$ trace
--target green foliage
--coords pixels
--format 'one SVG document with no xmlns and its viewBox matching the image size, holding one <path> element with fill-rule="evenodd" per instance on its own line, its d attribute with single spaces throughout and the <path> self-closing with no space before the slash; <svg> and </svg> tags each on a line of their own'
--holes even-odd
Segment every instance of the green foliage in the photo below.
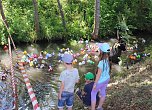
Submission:
<svg viewBox="0 0 152 110">
<path fill-rule="evenodd" d="M 152 59 L 152 41 L 149 42 L 150 45 L 146 46 L 145 49 L 145 53 L 150 53 L 150 59 Z"/>
<path fill-rule="evenodd" d="M 38 38 L 36 35 L 34 21 L 34 8 L 32 0 L 3 0 L 3 4 L 4 12 L 10 27 L 10 31 L 13 37 L 16 42 L 33 42 L 37 40 L 41 40 L 46 39 L 50 40 L 53 39 L 79 39 L 80 37 L 85 38 L 90 38 L 93 29 L 94 19 L 94 9 L 95 1 L 93 0 L 90 1 L 86 0 L 60 0 L 62 6 L 62 10 L 64 14 L 67 30 L 66 32 L 63 26 L 62 20 L 58 6 L 57 0 L 37 0 L 38 4 L 38 9 L 40 29 L 40 35 Z M 137 30 L 144 30 L 152 32 L 152 0 L 133 0 L 135 1 L 129 0 L 101 0 L 100 6 L 101 14 L 99 36 L 103 37 L 108 35 L 109 36 L 115 36 L 116 29 L 121 28 L 123 34 L 125 34 L 124 36 L 128 36 L 131 35 L 131 31 L 136 29 Z M 0 30 L 1 28 L 0 37 L 1 35 L 0 41 L 2 45 L 2 42 L 6 43 L 6 37 L 8 34 L 2 22 L 0 22 Z M 129 29 L 130 32 L 126 34 L 126 29 Z M 122 19 L 122 15 L 126 19 L 124 20 Z"/>
<path fill-rule="evenodd" d="M 5 36 L 5 31 L 7 31 L 3 28 L 2 24 L 3 25 L 2 23 L 0 26 L 0 31 L 1 29 L 0 34 L 0 45 L 3 45 L 7 43 L 7 40 Z"/>
</svg>

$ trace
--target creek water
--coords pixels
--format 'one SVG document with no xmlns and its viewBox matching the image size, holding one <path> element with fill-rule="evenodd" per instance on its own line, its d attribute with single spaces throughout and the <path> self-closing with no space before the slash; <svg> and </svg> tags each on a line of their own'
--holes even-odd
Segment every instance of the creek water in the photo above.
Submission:
<svg viewBox="0 0 152 110">
<path fill-rule="evenodd" d="M 64 48 L 68 48 L 74 52 L 75 53 L 79 52 L 80 54 L 80 49 L 84 47 L 84 44 L 78 44 L 68 47 L 70 46 L 66 44 L 46 43 L 42 43 L 38 44 L 32 44 L 17 45 L 18 50 L 22 51 L 22 52 L 26 50 L 29 53 L 34 53 L 38 54 L 42 51 L 46 51 L 49 53 L 55 52 L 55 56 L 51 57 L 46 61 L 49 65 L 51 63 L 53 70 L 52 72 L 48 72 L 48 68 L 46 67 L 41 69 L 27 66 L 25 67 L 26 69 L 26 73 L 27 73 L 33 88 L 38 101 L 40 106 L 42 110 L 56 110 L 57 100 L 57 95 L 58 91 L 59 83 L 58 79 L 60 74 L 65 68 L 63 64 L 64 63 L 58 62 L 58 54 L 60 49 Z M 15 69 L 15 77 L 17 80 L 18 97 L 19 103 L 18 102 L 19 108 L 19 110 L 31 110 L 33 109 L 30 98 L 27 92 L 27 91 L 23 78 L 22 74 L 19 72 L 17 68 L 13 68 Z M 80 83 L 75 86 L 79 86 L 84 84 L 84 74 L 88 72 L 92 72 L 94 73 L 96 69 L 97 62 L 94 58 L 90 58 L 95 62 L 95 64 L 91 64 L 87 63 L 85 65 L 79 66 L 77 62 L 74 66 L 74 67 L 78 68 L 80 77 Z M 8 53 L 7 53 L 2 50 L 0 52 L 1 65 L 6 67 L 9 68 L 9 57 Z M 82 61 L 84 55 L 80 55 L 80 57 L 78 57 L 78 62 Z M 13 55 L 14 61 L 12 62 L 15 62 L 15 58 L 16 56 L 14 51 L 13 50 Z M 4 109 L 0 109 L 1 110 L 6 110 Z"/>
<path fill-rule="evenodd" d="M 75 53 L 79 52 L 80 54 L 80 49 L 84 47 L 84 44 L 79 44 L 72 46 L 68 47 L 68 45 L 66 44 L 58 44 L 50 43 L 47 43 L 43 44 L 35 44 L 29 45 L 29 44 L 17 46 L 18 50 L 23 52 L 24 51 L 26 50 L 29 53 L 34 53 L 38 54 L 42 51 L 46 51 L 49 53 L 55 52 L 54 53 L 56 54 L 50 58 L 46 61 L 47 63 L 52 65 L 53 69 L 53 71 L 51 72 L 49 72 L 47 67 L 42 68 L 37 68 L 26 66 L 25 65 L 26 70 L 26 74 L 27 73 L 31 83 L 36 96 L 40 106 L 42 109 L 43 110 L 52 110 L 56 109 L 57 101 L 57 96 L 59 83 L 58 79 L 60 74 L 65 68 L 62 62 L 58 62 L 58 54 L 60 49 L 65 48 L 65 49 L 68 48 L 74 52 Z M 23 78 L 22 74 L 19 72 L 17 68 L 13 68 L 15 69 L 15 76 L 17 80 L 18 97 L 19 101 L 19 110 L 32 110 L 33 107 L 32 106 L 30 98 L 27 92 L 27 91 Z M 78 63 L 84 59 L 83 58 L 84 55 L 80 55 L 77 60 L 79 61 L 73 66 L 77 68 L 78 68 L 80 77 L 80 83 L 75 86 L 78 86 L 84 83 L 84 74 L 88 72 L 95 72 L 96 65 L 97 61 L 96 62 L 93 58 L 92 60 L 96 63 L 95 64 L 91 64 L 87 63 L 85 65 L 79 66 Z M 1 64 L 6 67 L 9 68 L 9 56 L 7 52 L 1 51 Z M 15 63 L 15 58 L 16 56 L 14 50 L 13 52 L 13 56 L 14 60 L 13 62 Z"/>
</svg>

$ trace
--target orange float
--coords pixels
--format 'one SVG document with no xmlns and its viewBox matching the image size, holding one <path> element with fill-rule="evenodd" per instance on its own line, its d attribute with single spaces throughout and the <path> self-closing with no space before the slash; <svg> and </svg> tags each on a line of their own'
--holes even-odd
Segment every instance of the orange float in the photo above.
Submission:
<svg viewBox="0 0 152 110">
<path fill-rule="evenodd" d="M 129 58 L 132 60 L 136 60 L 136 56 L 132 55 L 129 55 Z"/>
</svg>

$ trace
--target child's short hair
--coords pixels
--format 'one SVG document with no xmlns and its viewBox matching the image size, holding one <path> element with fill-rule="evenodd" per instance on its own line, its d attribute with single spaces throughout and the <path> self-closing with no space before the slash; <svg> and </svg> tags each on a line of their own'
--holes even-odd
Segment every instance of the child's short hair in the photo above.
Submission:
<svg viewBox="0 0 152 110">
<path fill-rule="evenodd" d="M 72 63 L 65 63 L 68 65 L 72 65 Z"/>
</svg>

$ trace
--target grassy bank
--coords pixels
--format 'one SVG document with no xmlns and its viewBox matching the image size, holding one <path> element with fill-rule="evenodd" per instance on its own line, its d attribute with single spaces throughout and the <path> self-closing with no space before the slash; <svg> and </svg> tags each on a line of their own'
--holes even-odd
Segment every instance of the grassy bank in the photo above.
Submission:
<svg viewBox="0 0 152 110">
<path fill-rule="evenodd" d="M 122 74 L 123 77 L 120 76 L 117 80 L 111 82 L 107 90 L 107 98 L 104 106 L 105 110 L 151 110 L 152 108 L 152 87 L 152 59 L 147 59 L 146 61 L 142 62 L 133 66 L 135 67 L 125 72 L 126 73 L 123 73 L 128 75 L 124 77 Z"/>
<path fill-rule="evenodd" d="M 115 79 L 112 79 L 115 77 L 112 77 L 107 89 L 107 97 L 103 107 L 104 109 L 105 110 L 151 110 L 152 108 L 152 86 L 152 59 L 147 59 L 146 61 L 142 62 L 139 64 L 135 64 L 133 68 L 129 69 L 128 71 L 124 71 L 124 73 L 117 73 L 113 73 L 116 77 L 117 75 L 119 76 Z M 75 110 L 84 110 L 83 106 L 81 101 L 76 98 L 75 103 L 75 107 L 74 105 Z"/>
</svg>

